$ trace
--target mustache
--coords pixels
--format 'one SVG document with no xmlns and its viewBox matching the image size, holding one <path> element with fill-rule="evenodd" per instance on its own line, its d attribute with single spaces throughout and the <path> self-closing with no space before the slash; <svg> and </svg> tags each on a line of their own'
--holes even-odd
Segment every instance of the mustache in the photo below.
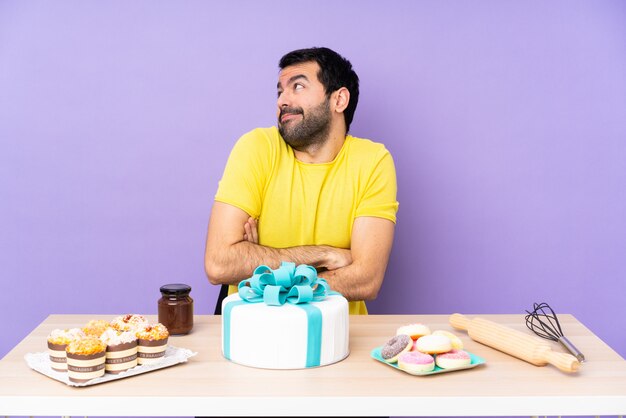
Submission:
<svg viewBox="0 0 626 418">
<path fill-rule="evenodd" d="M 300 107 L 285 107 L 281 109 L 279 116 L 279 120 L 281 119 L 283 115 L 288 114 L 303 114 L 303 109 Z"/>
</svg>

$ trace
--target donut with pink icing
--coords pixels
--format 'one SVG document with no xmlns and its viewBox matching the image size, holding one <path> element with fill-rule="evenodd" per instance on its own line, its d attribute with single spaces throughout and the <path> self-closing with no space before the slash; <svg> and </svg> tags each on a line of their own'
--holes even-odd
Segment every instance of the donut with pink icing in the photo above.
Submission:
<svg viewBox="0 0 626 418">
<path fill-rule="evenodd" d="M 471 357 L 466 351 L 453 349 L 452 351 L 446 353 L 438 354 L 435 361 L 437 366 L 443 369 L 450 369 L 463 367 L 467 366 L 471 364 Z"/>
<path fill-rule="evenodd" d="M 401 354 L 398 359 L 398 367 L 410 373 L 423 373 L 433 371 L 435 367 L 435 360 L 431 355 L 422 353 L 420 352 L 412 351 Z"/>
<path fill-rule="evenodd" d="M 396 363 L 398 359 L 399 355 L 410 350 L 413 344 L 412 340 L 409 336 L 405 334 L 393 336 L 382 348 L 381 351 L 381 355 L 384 361 L 388 363 Z"/>
</svg>

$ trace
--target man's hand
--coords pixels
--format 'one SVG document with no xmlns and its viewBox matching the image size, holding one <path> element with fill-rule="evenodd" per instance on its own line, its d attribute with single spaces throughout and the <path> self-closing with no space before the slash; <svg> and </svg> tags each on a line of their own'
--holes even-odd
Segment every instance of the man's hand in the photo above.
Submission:
<svg viewBox="0 0 626 418">
<path fill-rule="evenodd" d="M 320 276 L 326 279 L 333 290 L 338 291 L 349 300 L 370 300 L 376 298 L 383 281 L 393 240 L 395 224 L 387 219 L 372 217 L 357 217 L 354 222 L 351 240 L 351 262 L 347 265 L 321 273 Z"/>
<path fill-rule="evenodd" d="M 253 217 L 249 217 L 244 226 L 244 240 L 254 244 L 258 244 L 259 242 L 258 236 L 257 221 Z"/>
<path fill-rule="evenodd" d="M 332 247 L 328 247 L 327 246 L 328 250 L 326 258 L 326 262 L 319 266 L 329 270 L 335 270 L 350 265 L 352 262 L 352 252 L 348 249 L 344 249 Z"/>
</svg>

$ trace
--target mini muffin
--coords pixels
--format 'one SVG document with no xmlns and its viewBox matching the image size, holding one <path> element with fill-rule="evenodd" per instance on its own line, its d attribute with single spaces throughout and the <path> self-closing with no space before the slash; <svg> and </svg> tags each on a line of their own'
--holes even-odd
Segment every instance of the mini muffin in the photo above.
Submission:
<svg viewBox="0 0 626 418">
<path fill-rule="evenodd" d="M 140 365 L 158 363 L 164 357 L 169 335 L 167 328 L 163 325 L 159 323 L 152 326 L 146 326 L 135 333 L 138 339 L 138 362 Z"/>
<path fill-rule="evenodd" d="M 82 329 L 86 336 L 100 337 L 107 329 L 111 328 L 111 324 L 105 320 L 91 320 Z"/>
<path fill-rule="evenodd" d="M 127 331 L 125 332 L 119 331 L 109 328 L 100 336 L 100 340 L 106 344 L 106 354 L 105 371 L 114 374 L 118 374 L 131 368 L 137 366 L 137 338 L 134 332 Z"/>
<path fill-rule="evenodd" d="M 105 366 L 106 344 L 99 339 L 94 337 L 87 337 L 74 340 L 66 346 L 67 363 L 69 380 L 76 383 L 83 383 L 99 377 L 103 376 L 105 372 Z"/>
<path fill-rule="evenodd" d="M 115 329 L 119 331 L 136 331 L 144 327 L 149 325 L 148 321 L 141 315 L 133 314 L 127 314 L 129 315 L 120 316 L 116 318 L 111 322 L 111 326 Z"/>
<path fill-rule="evenodd" d="M 51 368 L 56 371 L 63 372 L 67 372 L 66 351 L 67 345 L 72 341 L 79 338 L 83 338 L 84 334 L 82 330 L 78 328 L 71 329 L 56 329 L 51 332 L 47 339 L 48 350 L 51 362 Z"/>
</svg>

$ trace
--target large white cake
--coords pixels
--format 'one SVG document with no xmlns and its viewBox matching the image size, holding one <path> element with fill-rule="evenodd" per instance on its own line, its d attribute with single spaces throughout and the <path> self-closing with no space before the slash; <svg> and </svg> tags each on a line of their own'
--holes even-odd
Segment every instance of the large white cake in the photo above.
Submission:
<svg viewBox="0 0 626 418">
<path fill-rule="evenodd" d="M 222 351 L 224 356 L 235 363 L 254 367 L 276 369 L 295 369 L 328 365 L 342 360 L 349 355 L 349 323 L 348 302 L 343 296 L 336 294 L 329 295 L 322 301 L 297 304 L 286 303 L 280 306 L 270 306 L 263 303 L 250 303 L 242 300 L 238 294 L 233 294 L 223 300 L 222 307 Z"/>
</svg>

